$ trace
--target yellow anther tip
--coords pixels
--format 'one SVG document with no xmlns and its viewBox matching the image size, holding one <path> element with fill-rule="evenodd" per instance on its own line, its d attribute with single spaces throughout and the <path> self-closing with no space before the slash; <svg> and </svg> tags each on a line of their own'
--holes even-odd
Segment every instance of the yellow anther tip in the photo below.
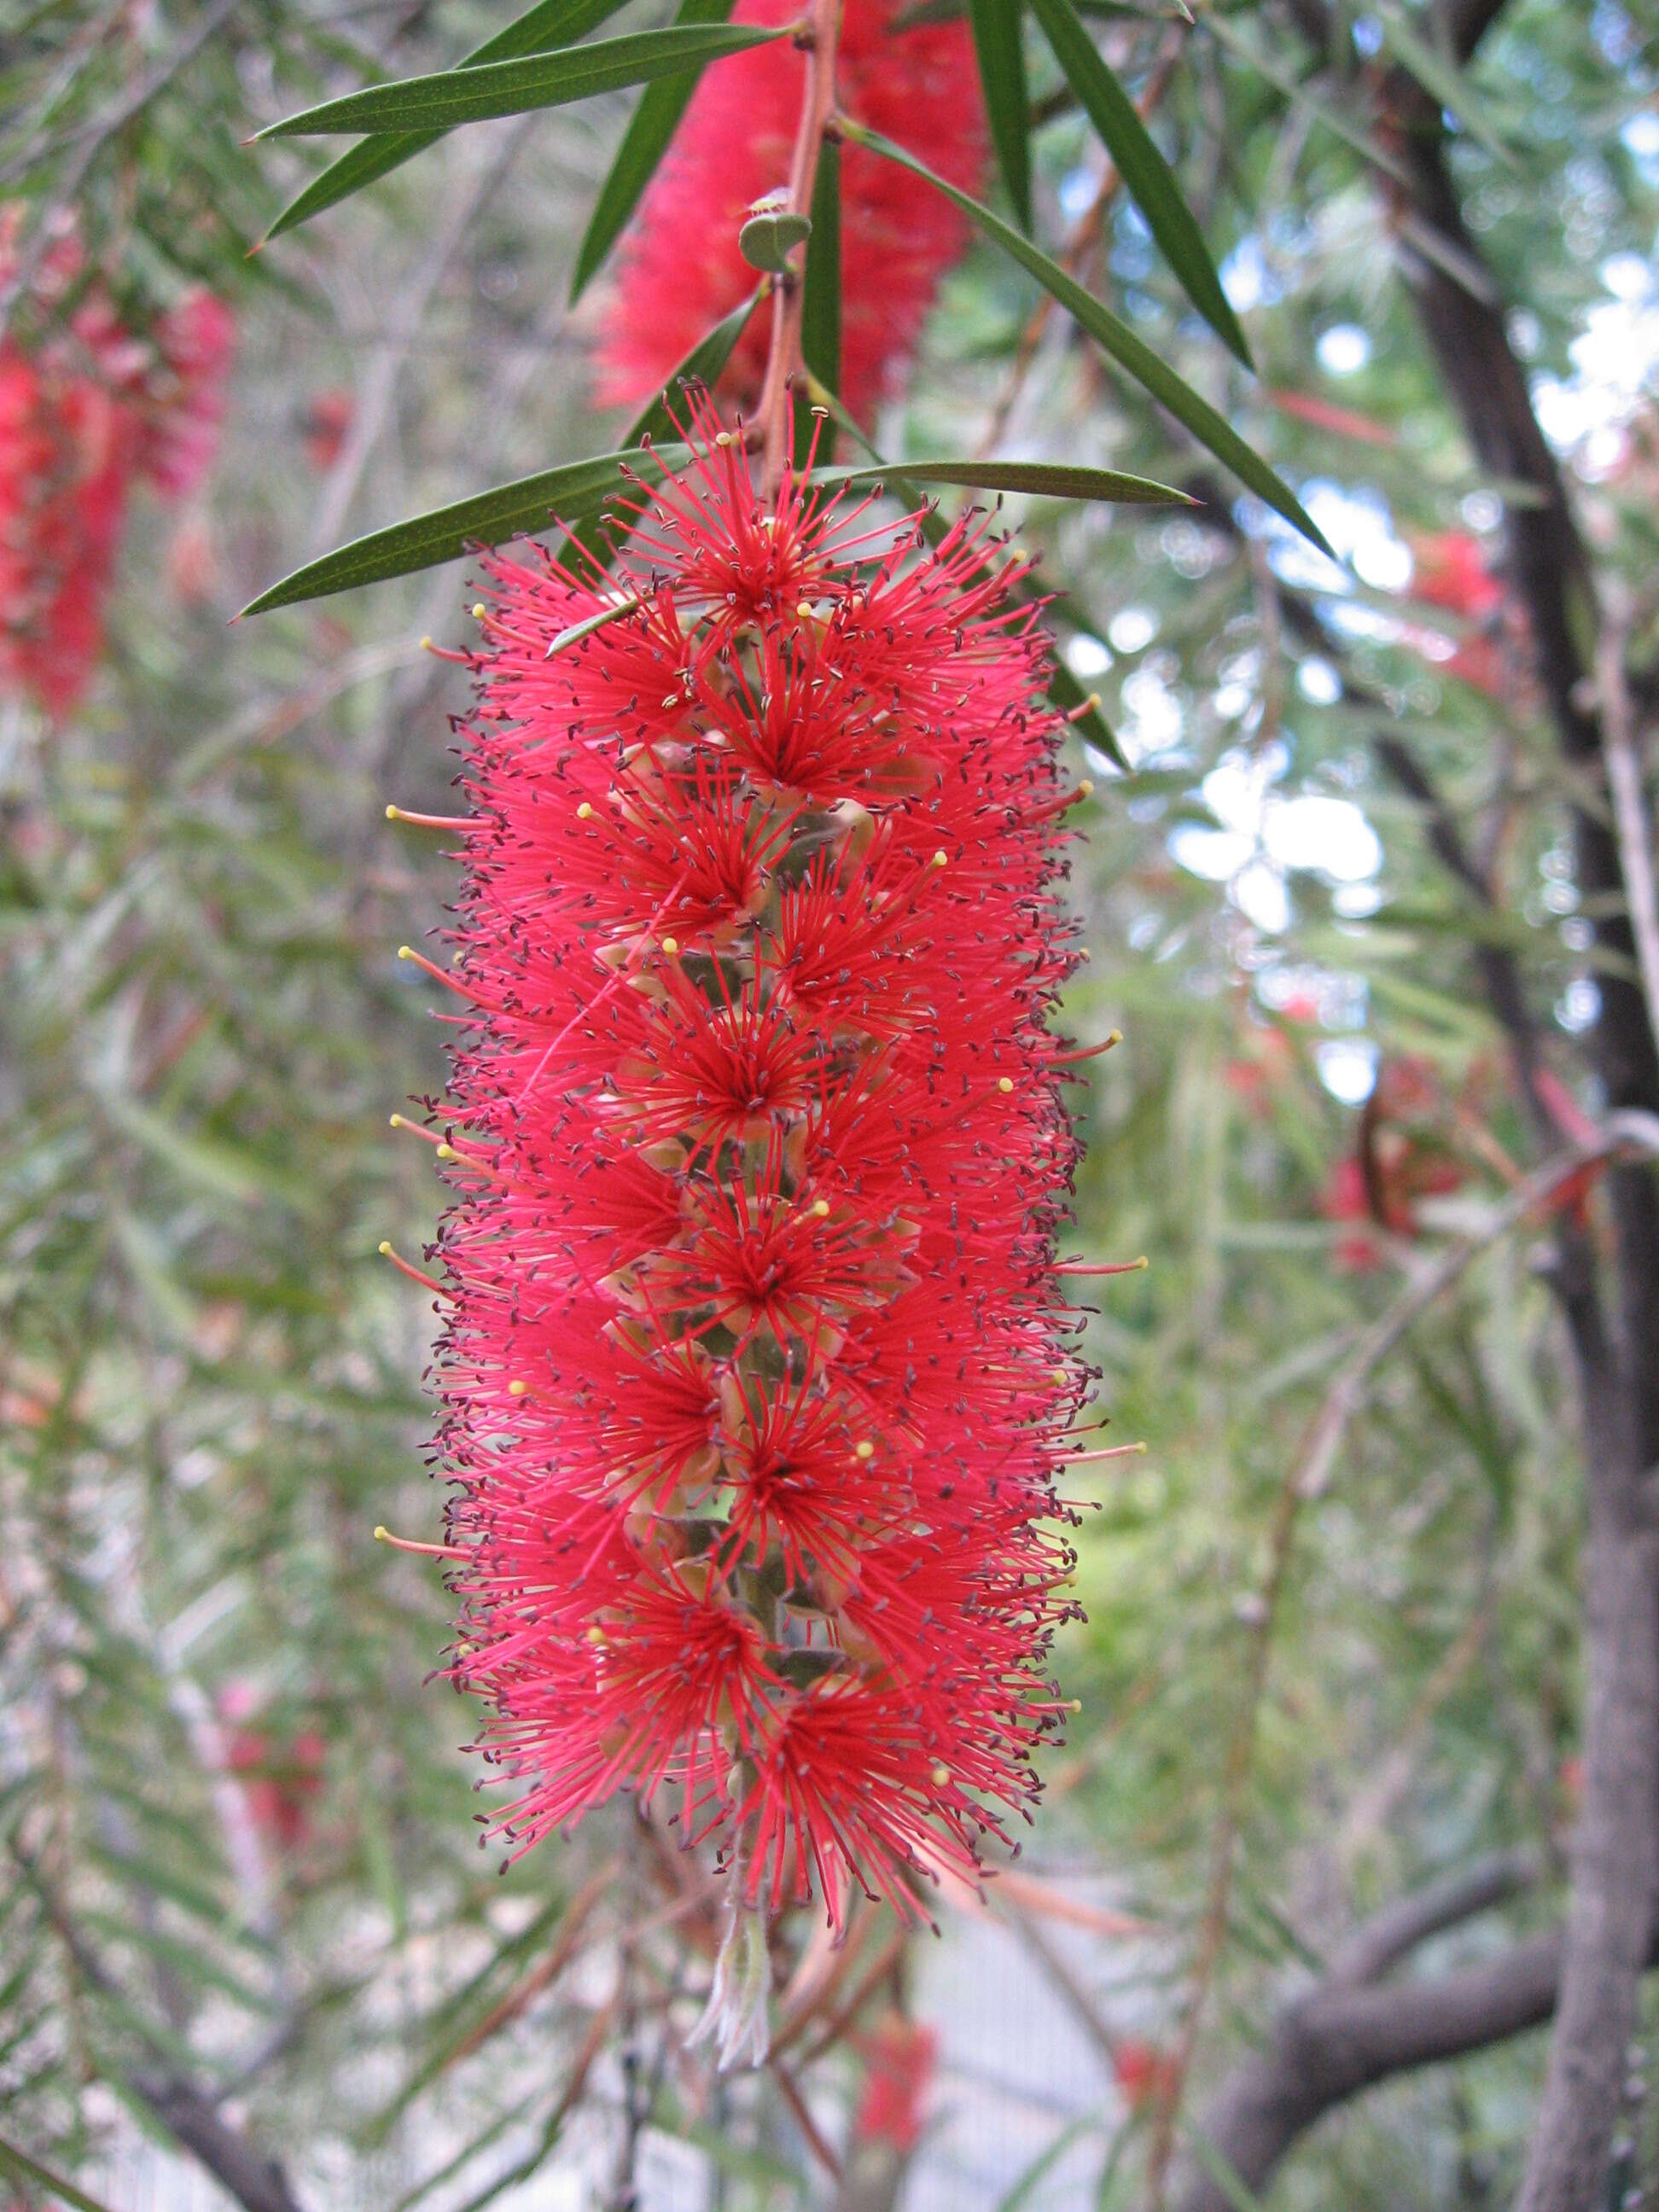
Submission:
<svg viewBox="0 0 1659 2212">
<path fill-rule="evenodd" d="M 1012 1079 L 1004 1076 L 999 1079 L 998 1089 L 1004 1095 L 1011 1094 L 1015 1087 Z"/>
<path fill-rule="evenodd" d="M 1102 696 L 1096 690 L 1088 695 L 1084 703 L 1086 710 L 1091 712 L 1098 712 L 1102 704 Z"/>
<path fill-rule="evenodd" d="M 811 619 L 814 611 L 810 603 L 804 600 L 797 605 L 796 612 L 800 619 Z"/>
<path fill-rule="evenodd" d="M 811 1211 L 815 1217 L 821 1219 L 828 1217 L 831 1210 L 830 1203 L 826 1200 L 820 1199 L 814 1202 Z"/>
<path fill-rule="evenodd" d="M 715 434 L 714 442 L 717 447 L 723 450 L 730 447 L 734 441 L 732 433 L 722 430 Z"/>
<path fill-rule="evenodd" d="M 429 652 L 434 650 L 434 641 L 429 633 L 422 635 L 419 641 L 420 649 Z"/>
<path fill-rule="evenodd" d="M 389 1540 L 389 1531 L 385 1524 L 376 1524 L 373 1531 L 374 1539 L 377 1541 L 384 1542 Z"/>
<path fill-rule="evenodd" d="M 404 1118 L 398 1113 L 394 1112 L 389 1117 L 389 1127 L 394 1129 L 401 1128 L 405 1126 Z"/>
<path fill-rule="evenodd" d="M 377 1248 L 380 1255 L 390 1257 L 392 1254 L 393 1249 L 389 1240 L 382 1240 Z"/>
<path fill-rule="evenodd" d="M 481 621 L 484 619 L 487 611 L 483 602 L 476 602 L 471 610 L 473 619 Z"/>
<path fill-rule="evenodd" d="M 1105 1042 L 1109 1047 L 1115 1047 L 1122 1042 L 1122 1031 L 1115 1029 L 1108 1034 Z M 1086 951 L 1084 957 L 1088 957 Z"/>
<path fill-rule="evenodd" d="M 459 1157 L 453 1147 L 446 1143 L 441 1143 L 436 1148 L 436 1156 L 440 1160 L 453 1161 Z"/>
<path fill-rule="evenodd" d="M 866 1462 L 873 1457 L 875 1447 L 872 1440 L 865 1439 L 860 1441 L 854 1446 L 854 1456 L 860 1461 Z"/>
<path fill-rule="evenodd" d="M 399 818 L 400 810 L 393 804 L 388 803 L 385 809 L 385 817 L 390 821 L 394 821 Z"/>
<path fill-rule="evenodd" d="M 678 951 L 678 940 L 672 936 L 666 936 L 662 940 L 661 948 L 665 956 L 673 957 Z"/>
<path fill-rule="evenodd" d="M 605 1631 L 596 1624 L 586 1631 L 586 1640 L 591 1644 L 599 1645 L 605 1642 Z"/>
<path fill-rule="evenodd" d="M 1081 1698 L 1073 1698 L 1065 1701 L 1065 1710 L 1074 1714 L 1081 1713 L 1083 1707 Z"/>
<path fill-rule="evenodd" d="M 508 1382 L 507 1387 L 508 1395 L 516 1398 L 527 1395 L 529 1385 L 520 1378 L 514 1378 Z"/>
<path fill-rule="evenodd" d="M 950 1769 L 942 1762 L 935 1762 L 931 1770 L 931 1779 L 936 1788 L 943 1789 L 950 1784 L 951 1778 Z"/>
<path fill-rule="evenodd" d="M 946 867 L 949 863 L 948 855 L 942 848 L 935 851 L 932 858 L 932 865 L 937 867 Z"/>
<path fill-rule="evenodd" d="M 1078 792 L 1080 799 L 1085 801 L 1092 797 L 1095 787 L 1091 780 L 1085 779 L 1079 784 Z"/>
<path fill-rule="evenodd" d="M 398 948 L 397 956 L 399 960 L 412 960 L 416 956 L 412 948 L 406 944 L 401 945 Z"/>
<path fill-rule="evenodd" d="M 593 816 L 594 809 L 590 802 L 582 801 L 576 809 L 577 818 L 585 821 L 589 819 Z"/>
</svg>

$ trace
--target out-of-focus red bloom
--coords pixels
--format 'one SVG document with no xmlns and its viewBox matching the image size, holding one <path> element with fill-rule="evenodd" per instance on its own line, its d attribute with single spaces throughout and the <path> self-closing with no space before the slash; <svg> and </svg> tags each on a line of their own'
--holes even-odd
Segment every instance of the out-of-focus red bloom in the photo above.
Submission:
<svg viewBox="0 0 1659 2212">
<path fill-rule="evenodd" d="M 1511 603 L 1502 580 L 1488 566 L 1488 551 L 1479 538 L 1468 532 L 1449 532 L 1416 536 L 1412 541 L 1413 564 L 1413 596 L 1421 603 L 1444 609 L 1478 628 L 1476 634 L 1462 637 L 1440 664 L 1450 673 L 1491 696 L 1500 696 L 1514 688 L 1528 638 L 1524 617 Z"/>
<path fill-rule="evenodd" d="M 1449 1146 L 1442 1128 L 1447 1105 L 1430 1062 L 1409 1054 L 1384 1063 L 1360 1119 L 1358 1152 L 1335 1164 L 1322 1201 L 1328 1218 L 1342 1222 L 1369 1221 L 1394 1237 L 1413 1237 L 1421 1232 L 1415 1206 L 1420 1199 L 1449 1194 L 1468 1180 L 1468 1165 Z M 1357 1234 L 1339 1239 L 1335 1255 L 1338 1267 L 1352 1272 L 1366 1272 L 1383 1264 L 1383 1251 L 1371 1237 Z"/>
<path fill-rule="evenodd" d="M 1046 647 L 983 521 L 959 524 L 939 548 L 788 477 L 774 499 L 756 495 L 742 450 L 700 406 L 688 469 L 641 499 L 619 580 L 556 564 L 493 562 L 468 775 L 472 814 L 451 981 L 471 1007 L 453 1067 L 453 1208 L 436 1249 L 450 1275 L 441 1372 L 460 1623 L 454 1677 L 489 1702 L 488 1753 L 520 1790 L 499 1824 L 518 1851 L 622 1790 L 675 1792 L 684 1834 L 735 1852 L 756 1905 L 818 1893 L 839 1916 L 850 1874 L 908 1913 L 918 1853 L 970 1878 L 977 1838 L 1035 1796 L 1030 1753 L 1060 1723 L 1045 1661 L 1072 1553 L 1047 1529 L 1065 1433 L 1087 1386 L 1054 1266 L 1076 1153 L 1048 1010 L 1075 958 L 1056 891 L 1065 793 L 1042 685 Z"/>
<path fill-rule="evenodd" d="M 352 419 L 354 404 L 351 395 L 343 390 L 331 389 L 315 394 L 306 410 L 304 429 L 305 449 L 309 464 L 320 473 L 330 470 L 337 459 Z"/>
<path fill-rule="evenodd" d="M 787 181 L 802 94 L 805 57 L 785 40 L 726 58 L 704 74 L 621 249 L 618 280 L 606 310 L 599 350 L 602 402 L 634 404 L 650 398 L 707 331 L 754 289 L 758 278 L 739 252 L 738 232 L 752 202 Z M 966 218 L 910 173 L 850 143 L 842 148 L 842 398 L 855 416 L 866 416 L 914 343 L 943 273 L 966 244 Z M 948 180 L 970 193 L 979 189 L 987 161 L 982 103 L 970 32 L 962 21 L 891 29 L 906 0 L 846 0 L 836 77 L 845 112 L 905 144 Z M 747 409 L 757 395 L 765 365 L 769 319 L 757 313 L 734 356 L 721 386 Z M 790 21 L 797 0 L 737 0 L 734 21 L 770 26 Z"/>
<path fill-rule="evenodd" d="M 1175 2079 L 1175 2062 L 1171 2054 L 1147 2040 L 1127 2036 L 1115 2041 L 1111 2054 L 1113 2073 L 1130 2109 L 1139 2110 L 1158 2103 L 1166 2095 Z"/>
<path fill-rule="evenodd" d="M 298 1850 L 310 1837 L 313 1804 L 322 1790 L 326 1746 L 320 1734 L 310 1729 L 276 1737 L 250 1724 L 258 1703 L 246 1684 L 229 1684 L 219 1698 L 226 1767 L 238 1778 L 252 1820 L 269 1841 L 284 1853 Z"/>
<path fill-rule="evenodd" d="M 882 2143 L 905 2156 L 915 2148 L 923 2130 L 927 2099 L 937 2069 L 938 2035 L 932 2027 L 891 2013 L 861 2044 L 866 2071 L 854 2124 L 854 2142 Z"/>
<path fill-rule="evenodd" d="M 142 339 L 124 326 L 100 284 L 82 285 L 64 321 L 54 323 L 57 305 L 83 276 L 82 255 L 72 233 L 58 240 L 46 258 L 31 303 L 42 333 L 27 345 L 11 337 L 0 343 L 0 688 L 27 690 L 54 716 L 66 712 L 81 696 L 103 646 L 104 608 L 133 481 L 142 478 L 167 497 L 181 497 L 198 483 L 212 456 L 234 333 L 228 308 L 203 291 L 190 294 Z M 0 211 L 0 276 L 13 264 L 19 219 L 15 210 Z"/>
</svg>

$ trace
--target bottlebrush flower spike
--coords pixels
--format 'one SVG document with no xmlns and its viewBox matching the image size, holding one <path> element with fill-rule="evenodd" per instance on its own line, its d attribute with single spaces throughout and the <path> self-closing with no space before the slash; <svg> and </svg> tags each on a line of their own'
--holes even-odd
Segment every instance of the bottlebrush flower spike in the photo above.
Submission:
<svg viewBox="0 0 1659 2212">
<path fill-rule="evenodd" d="M 440 1372 L 460 1622 L 453 1676 L 489 1704 L 484 1747 L 518 1792 L 496 1824 L 516 1853 L 623 1789 L 671 1802 L 686 1843 L 712 1838 L 763 1910 L 817 1892 L 839 1922 L 851 1880 L 915 1912 L 907 1870 L 921 1858 L 971 1878 L 976 1843 L 1035 1797 L 1030 1758 L 1061 1711 L 1042 1669 L 1073 1555 L 1052 1528 L 1054 1474 L 1086 1381 L 1053 1263 L 1077 1154 L 1046 1016 L 1074 957 L 1060 902 L 1059 720 L 1042 698 L 1047 645 L 985 520 L 963 521 L 932 552 L 917 529 L 786 478 L 773 501 L 757 494 L 741 448 L 699 402 L 686 469 L 639 500 L 622 579 L 556 561 L 492 561 L 467 778 L 473 811 L 450 975 L 473 1000 L 453 1055 L 453 1206 L 437 1245 L 450 1275 Z M 616 619 L 550 648 L 627 598 Z"/>
<path fill-rule="evenodd" d="M 605 310 L 600 335 L 599 395 L 602 404 L 636 404 L 653 397 L 696 342 L 755 288 L 756 274 L 739 252 L 738 231 L 753 201 L 787 183 L 800 104 L 805 57 L 785 40 L 724 60 L 704 74 L 621 249 L 618 280 Z M 842 149 L 842 393 L 846 406 L 862 419 L 882 396 L 896 363 L 910 354 L 944 270 L 960 256 L 967 240 L 967 219 L 908 172 L 849 143 Z M 982 100 L 970 32 L 963 21 L 892 28 L 908 0 L 845 0 L 836 67 L 840 101 L 848 115 L 906 144 L 946 180 L 972 194 L 981 190 L 988 161 Z M 766 361 L 766 317 L 756 315 L 733 356 L 721 386 L 749 411 L 761 388 Z M 738 0 L 732 19 L 757 25 L 781 25 L 799 11 L 799 0 Z"/>
<path fill-rule="evenodd" d="M 104 611 L 134 479 L 143 479 L 168 499 L 185 495 L 206 471 L 216 441 L 234 331 L 229 308 L 205 291 L 193 289 L 141 340 L 119 320 L 106 289 L 94 278 L 61 325 L 52 319 L 83 274 L 84 255 L 72 229 L 53 243 L 27 306 L 44 327 L 30 343 L 0 340 L 0 690 L 29 691 L 53 716 L 64 714 L 80 698 L 103 647 Z M 21 216 L 15 208 L 0 210 L 0 278 L 15 264 Z"/>
</svg>

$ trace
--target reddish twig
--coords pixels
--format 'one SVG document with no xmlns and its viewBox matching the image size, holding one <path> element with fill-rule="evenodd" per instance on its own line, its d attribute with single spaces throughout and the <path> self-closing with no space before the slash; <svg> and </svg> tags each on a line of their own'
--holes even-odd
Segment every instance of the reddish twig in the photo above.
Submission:
<svg viewBox="0 0 1659 2212">
<path fill-rule="evenodd" d="M 840 27 L 840 0 L 811 0 L 809 21 L 800 37 L 806 51 L 805 86 L 792 163 L 788 204 L 791 213 L 810 217 L 822 147 L 836 106 L 836 77 Z M 803 370 L 802 326 L 805 295 L 803 271 L 793 268 L 775 280 L 771 345 L 758 408 L 763 447 L 765 490 L 773 494 L 781 479 L 790 443 L 792 385 Z"/>
</svg>

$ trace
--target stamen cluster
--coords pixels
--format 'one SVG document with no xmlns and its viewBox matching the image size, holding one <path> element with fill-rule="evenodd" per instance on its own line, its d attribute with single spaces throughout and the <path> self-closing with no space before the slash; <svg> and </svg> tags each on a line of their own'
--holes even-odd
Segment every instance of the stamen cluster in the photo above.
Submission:
<svg viewBox="0 0 1659 2212">
<path fill-rule="evenodd" d="M 738 245 L 745 211 L 761 195 L 787 183 L 802 96 L 805 57 L 787 40 L 732 56 L 705 72 L 622 247 L 618 282 L 606 306 L 599 349 L 599 396 L 605 403 L 635 404 L 651 398 L 715 321 L 737 307 L 758 281 Z M 942 276 L 967 244 L 966 219 L 908 171 L 848 143 L 841 155 L 842 338 L 840 398 L 861 420 L 883 396 L 897 364 L 911 355 Z M 844 0 L 837 58 L 838 95 L 847 112 L 880 132 L 900 138 L 951 184 L 976 193 L 988 165 L 983 106 L 971 36 L 964 20 L 895 27 L 907 0 Z M 766 363 L 766 317 L 757 314 L 736 351 L 721 388 L 747 408 L 759 394 Z M 757 25 L 782 25 L 800 11 L 800 0 L 738 0 L 732 19 Z"/>
<path fill-rule="evenodd" d="M 704 406 L 689 466 L 634 503 L 634 532 L 617 578 L 550 557 L 493 563 L 466 775 L 472 807 L 450 981 L 469 1000 L 442 1119 L 458 1198 L 439 1238 L 452 1296 L 441 1364 L 460 1623 L 453 1676 L 489 1703 L 487 1755 L 522 1787 L 498 1824 L 520 1850 L 623 1789 L 669 1800 L 688 1843 L 711 1836 L 744 1868 L 747 1899 L 772 1908 L 817 1888 L 838 1918 L 852 1879 L 912 1910 L 908 1864 L 972 1873 L 977 1842 L 1036 1794 L 1030 1758 L 1060 1711 L 1042 1668 L 1073 1556 L 1053 1530 L 1054 1471 L 1086 1381 L 1052 1270 L 1076 1153 L 1048 1014 L 1074 958 L 1058 896 L 1058 721 L 1043 701 L 1044 637 L 1007 589 L 1018 569 L 981 517 L 927 548 L 915 515 L 895 524 L 790 474 L 772 499 Z"/>
</svg>

